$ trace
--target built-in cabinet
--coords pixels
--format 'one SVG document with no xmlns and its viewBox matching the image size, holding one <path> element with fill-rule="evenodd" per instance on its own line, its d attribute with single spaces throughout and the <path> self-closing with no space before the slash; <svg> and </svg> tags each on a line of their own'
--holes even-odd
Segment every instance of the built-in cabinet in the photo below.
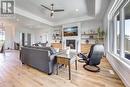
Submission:
<svg viewBox="0 0 130 87">
<path fill-rule="evenodd" d="M 89 53 L 90 49 L 92 44 L 81 44 L 81 52 L 84 53 Z M 51 44 L 53 48 L 63 49 L 62 48 L 62 44 L 60 43 L 53 43 Z"/>
<path fill-rule="evenodd" d="M 92 44 L 81 44 L 81 53 L 89 53 L 90 49 Z"/>
<path fill-rule="evenodd" d="M 53 41 L 53 43 L 55 43 L 60 42 L 61 44 L 62 38 L 62 32 L 59 28 L 58 30 L 54 30 L 53 33 L 52 37 Z"/>
<path fill-rule="evenodd" d="M 53 43 L 51 44 L 53 48 L 63 49 L 62 48 L 62 44 L 60 43 Z"/>
<path fill-rule="evenodd" d="M 66 48 L 67 44 L 65 43 L 69 40 L 71 40 L 71 41 L 75 40 L 75 44 L 73 46 L 74 46 L 74 50 L 77 50 L 77 52 L 88 53 L 89 53 L 90 49 L 92 44 L 101 43 L 103 44 L 103 38 L 99 38 L 100 35 L 99 34 L 98 30 L 100 30 L 100 28 L 98 29 L 93 29 L 89 31 L 87 29 L 82 31 L 81 33 L 81 24 L 79 23 L 75 23 L 73 24 L 67 24 L 62 26 L 62 29 L 58 29 L 54 30 L 53 35 L 53 41 L 51 45 L 55 48 L 57 48 L 62 49 L 63 47 Z M 70 36 L 72 35 L 66 36 L 64 36 L 64 33 L 67 33 L 67 31 L 64 32 L 64 29 L 68 29 L 66 28 L 70 29 L 74 27 L 75 26 L 76 26 L 78 30 L 77 32 L 78 32 L 76 36 Z M 72 45 L 72 43 L 70 44 Z"/>
</svg>

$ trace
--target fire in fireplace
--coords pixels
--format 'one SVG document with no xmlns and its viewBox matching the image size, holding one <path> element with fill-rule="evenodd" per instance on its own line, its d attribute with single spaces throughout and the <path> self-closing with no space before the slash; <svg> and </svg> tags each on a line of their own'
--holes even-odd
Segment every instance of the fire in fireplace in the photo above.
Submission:
<svg viewBox="0 0 130 87">
<path fill-rule="evenodd" d="M 72 49 L 73 49 L 77 48 L 75 46 L 76 43 L 75 42 L 77 41 L 73 40 L 66 40 L 66 46 L 69 46 L 71 50 Z"/>
</svg>

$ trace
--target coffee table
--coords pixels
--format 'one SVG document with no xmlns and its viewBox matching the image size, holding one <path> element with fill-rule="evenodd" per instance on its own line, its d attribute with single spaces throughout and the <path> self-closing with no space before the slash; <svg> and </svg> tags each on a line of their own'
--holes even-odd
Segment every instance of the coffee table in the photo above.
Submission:
<svg viewBox="0 0 130 87">
<path fill-rule="evenodd" d="M 69 70 L 69 80 L 71 80 L 71 64 L 75 62 L 75 68 L 77 71 L 77 57 L 78 57 L 76 52 L 71 52 L 68 54 L 67 55 L 64 51 L 63 53 L 57 54 L 56 59 L 57 57 L 57 76 L 58 74 L 59 65 L 58 67 L 59 64 L 65 64 L 63 65 L 68 66 Z"/>
</svg>

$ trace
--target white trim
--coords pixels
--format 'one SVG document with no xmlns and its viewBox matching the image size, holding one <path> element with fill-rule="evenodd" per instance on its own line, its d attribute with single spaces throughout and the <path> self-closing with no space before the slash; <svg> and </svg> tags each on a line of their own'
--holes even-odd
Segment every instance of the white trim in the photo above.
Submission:
<svg viewBox="0 0 130 87">
<path fill-rule="evenodd" d="M 85 16 L 84 17 L 72 18 L 61 21 L 57 22 L 54 23 L 54 27 L 55 26 L 66 24 L 71 23 L 84 21 L 89 20 L 95 19 L 93 18 L 95 17 Z"/>
<path fill-rule="evenodd" d="M 114 63 L 113 64 L 114 60 L 118 60 L 114 62 L 116 63 L 117 61 L 121 63 L 121 65 L 125 66 L 127 70 L 128 68 L 130 71 L 130 64 L 129 60 L 128 60 L 123 57 L 125 55 L 121 55 L 122 57 L 114 55 L 116 54 L 111 53 L 110 49 L 110 45 L 109 42 L 110 44 L 109 39 L 110 41 L 109 37 L 110 39 L 109 35 L 110 31 L 109 33 L 110 27 L 109 23 L 112 19 L 112 17 L 113 17 L 115 12 L 116 12 L 123 2 L 123 1 L 127 1 L 125 0 L 115 0 L 115 2 L 113 2 L 113 4 L 108 13 L 107 15 L 106 13 L 108 20 L 108 27 L 107 31 L 108 31 L 107 39 L 108 43 L 107 41 L 108 45 L 108 47 L 107 52 L 108 50 L 107 54 L 107 58 L 109 62 L 112 66 L 113 68 L 117 73 L 125 85 L 126 87 L 130 87 L 129 80 L 128 82 L 126 77 L 125 79 L 126 75 L 125 77 L 126 73 L 124 72 L 120 72 L 122 71 L 118 70 L 118 65 L 117 67 Z M 124 38 L 121 39 L 124 43 L 123 39 Z M 122 28 L 121 29 L 125 26 L 121 26 Z M 124 32 L 123 29 L 122 31 Z M 122 15 L 123 17 L 123 14 Z M 123 37 L 123 34 L 122 35 Z M 122 45 L 123 47 L 123 44 Z M 111 58 L 112 57 L 114 58 Z"/>
<path fill-rule="evenodd" d="M 123 57 L 120 57 L 119 55 L 111 53 L 112 52 L 108 52 L 110 55 L 121 61 L 123 61 L 121 62 L 130 68 L 130 60 L 127 59 Z M 122 60 L 125 59 L 125 61 Z M 127 60 L 127 64 L 126 62 Z"/>
<path fill-rule="evenodd" d="M 114 54 L 118 53 L 117 52 L 117 16 L 115 16 L 114 19 Z"/>
<path fill-rule="evenodd" d="M 79 22 L 83 21 L 90 20 L 94 19 L 96 17 L 86 16 L 76 18 L 72 18 L 61 21 L 57 22 L 52 22 L 37 16 L 27 11 L 21 9 L 17 7 L 15 7 L 15 13 L 21 15 L 25 17 L 28 17 L 29 18 L 40 22 L 51 26 L 56 26 L 70 23 Z"/>
<path fill-rule="evenodd" d="M 129 83 L 124 77 L 118 70 L 115 65 L 111 62 L 112 60 L 110 58 L 106 57 L 109 62 L 112 66 L 113 68 L 121 79 L 125 85 L 126 87 L 130 87 Z M 108 51 L 108 55 L 109 55 L 115 58 L 120 62 L 130 69 L 130 65 L 126 63 L 119 58 L 113 54 L 109 52 Z"/>
<path fill-rule="evenodd" d="M 118 9 L 124 0 L 115 0 L 114 4 L 113 5 L 108 14 L 112 20 L 112 15 L 113 17 L 115 13 Z"/>
<path fill-rule="evenodd" d="M 110 49 L 110 45 L 109 42 L 110 44 L 109 39 L 110 38 L 109 35 L 110 31 L 109 33 L 110 29 L 110 20 L 112 19 L 111 14 L 112 12 L 113 14 L 113 11 L 116 7 L 117 9 L 117 4 L 119 3 L 118 0 L 115 0 L 114 3 L 110 9 L 108 13 L 108 17 L 107 15 L 108 22 L 107 20 L 108 24 L 107 35 L 107 51 L 109 52 L 110 51 L 109 47 Z"/>
<path fill-rule="evenodd" d="M 123 57 L 124 57 L 125 54 L 123 53 L 125 52 L 124 49 L 124 44 L 125 30 L 125 26 L 124 22 L 125 24 L 124 17 L 124 9 L 122 7 L 120 10 L 120 35 L 119 33 L 120 37 L 119 35 L 120 39 L 119 42 L 120 40 L 120 56 Z"/>
<path fill-rule="evenodd" d="M 21 15 L 25 17 L 27 17 L 31 19 L 35 20 L 48 25 L 53 26 L 54 25 L 53 22 L 51 22 L 47 20 L 37 16 L 31 13 L 16 7 L 15 8 L 15 13 Z"/>
</svg>

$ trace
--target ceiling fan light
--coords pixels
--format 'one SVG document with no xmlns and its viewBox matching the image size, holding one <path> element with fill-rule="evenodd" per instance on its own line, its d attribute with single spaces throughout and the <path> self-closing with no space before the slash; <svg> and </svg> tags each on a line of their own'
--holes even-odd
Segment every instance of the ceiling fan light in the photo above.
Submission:
<svg viewBox="0 0 130 87">
<path fill-rule="evenodd" d="M 80 11 L 78 10 L 80 9 L 75 9 L 76 12 Z"/>
<path fill-rule="evenodd" d="M 54 13 L 53 9 L 51 12 Z"/>
</svg>

